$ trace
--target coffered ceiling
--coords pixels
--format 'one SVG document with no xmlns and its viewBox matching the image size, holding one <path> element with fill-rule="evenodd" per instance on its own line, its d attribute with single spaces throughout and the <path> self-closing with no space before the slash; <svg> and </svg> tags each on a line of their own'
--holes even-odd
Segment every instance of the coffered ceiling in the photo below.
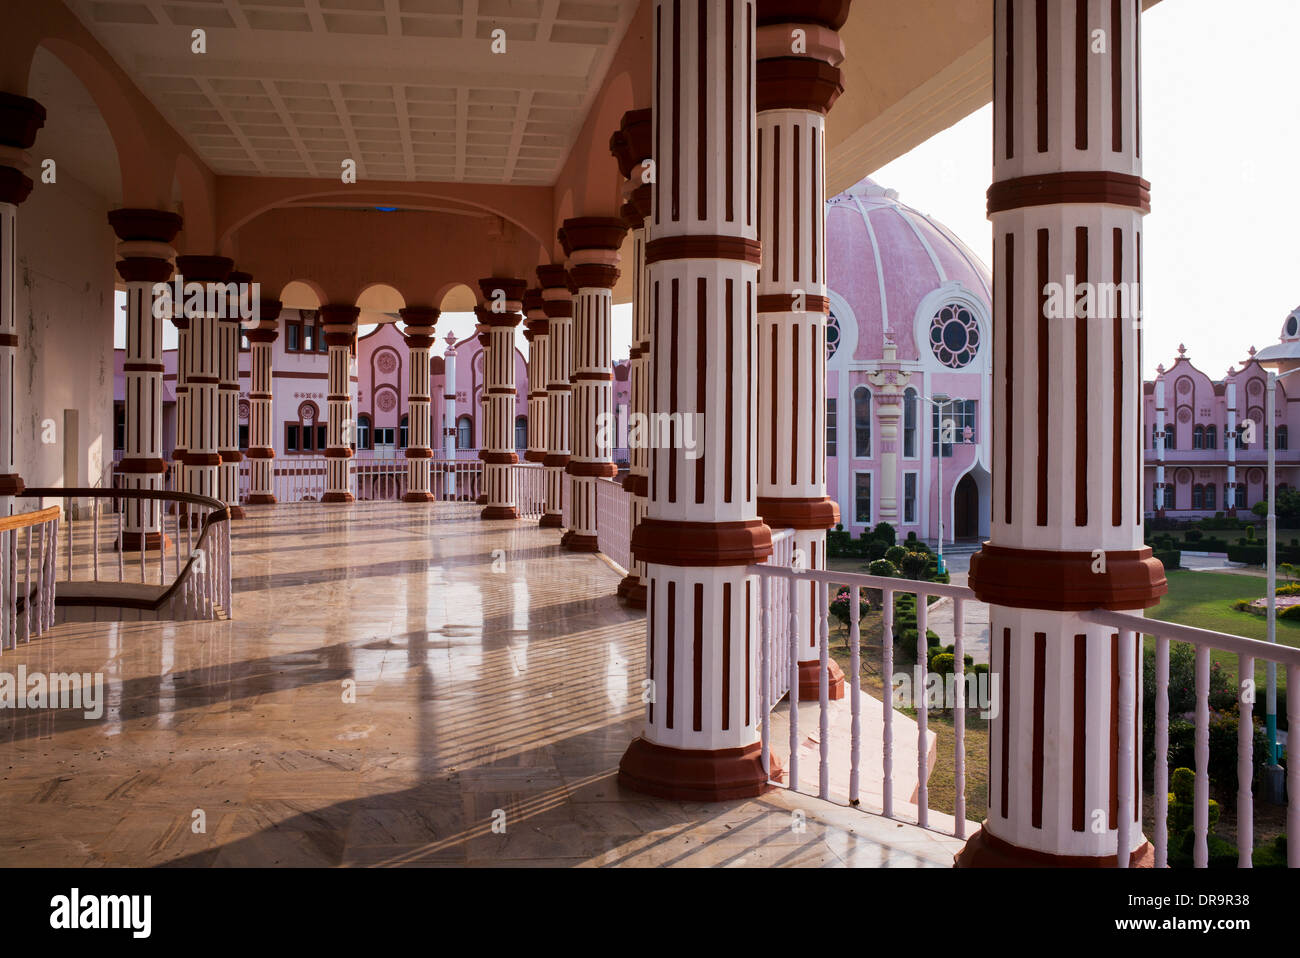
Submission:
<svg viewBox="0 0 1300 958">
<path fill-rule="evenodd" d="M 70 0 L 69 6 L 177 130 L 218 174 L 335 178 L 348 158 L 356 162 L 358 178 L 544 185 L 553 182 L 635 10 L 637 0 Z M 206 53 L 192 53 L 192 30 L 206 31 Z M 495 30 L 504 30 L 506 53 L 491 52 Z"/>
</svg>

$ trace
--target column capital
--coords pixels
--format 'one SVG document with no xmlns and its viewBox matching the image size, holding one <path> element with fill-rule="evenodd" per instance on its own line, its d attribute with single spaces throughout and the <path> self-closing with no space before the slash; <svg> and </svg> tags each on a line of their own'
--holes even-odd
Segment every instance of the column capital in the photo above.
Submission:
<svg viewBox="0 0 1300 958">
<path fill-rule="evenodd" d="M 623 116 L 618 130 L 611 136 L 610 149 L 618 164 L 620 173 L 624 179 L 630 179 L 634 168 L 652 155 L 653 149 L 652 142 L 653 132 L 652 119 L 653 111 L 649 108 L 627 111 Z"/>
<path fill-rule="evenodd" d="M 5 148 L 1 154 L 8 159 L 10 154 L 17 153 L 16 161 L 25 165 L 25 151 L 33 146 L 37 132 L 45 125 L 46 109 L 36 100 L 10 93 L 0 92 L 0 146 Z M 0 202 L 20 205 L 29 195 L 34 184 L 25 171 L 0 160 Z"/>
<path fill-rule="evenodd" d="M 226 257 L 207 255 L 183 255 L 176 258 L 176 270 L 182 276 L 191 281 L 207 283 L 226 282 L 234 267 L 233 260 Z"/>
<path fill-rule="evenodd" d="M 627 229 L 622 219 L 618 217 L 591 216 L 566 219 L 557 235 L 567 256 L 572 256 L 575 251 L 584 250 L 617 250 L 621 248 Z"/>
<path fill-rule="evenodd" d="M 341 304 L 327 304 L 320 307 L 318 311 L 319 322 L 324 326 L 349 327 L 351 331 L 355 331 L 356 324 L 361 310 L 356 306 Z"/>
<path fill-rule="evenodd" d="M 277 299 L 258 298 L 258 310 L 257 314 L 261 322 L 275 323 L 278 319 L 283 309 L 283 305 L 281 301 Z M 279 331 L 277 328 L 273 326 L 270 330 L 274 333 Z"/>
<path fill-rule="evenodd" d="M 171 244 L 183 226 L 183 218 L 178 214 L 170 211 L 135 208 L 118 208 L 108 212 L 107 219 L 119 240 L 125 242 L 147 242 L 163 244 Z"/>
<path fill-rule="evenodd" d="M 757 25 L 761 27 L 775 24 L 796 23 L 815 23 L 837 31 L 847 22 L 852 0 L 757 0 Z"/>
</svg>

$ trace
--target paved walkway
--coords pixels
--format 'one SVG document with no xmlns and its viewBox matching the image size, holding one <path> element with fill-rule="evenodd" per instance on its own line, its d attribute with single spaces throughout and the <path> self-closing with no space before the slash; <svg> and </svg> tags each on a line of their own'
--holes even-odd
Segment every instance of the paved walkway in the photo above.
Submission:
<svg viewBox="0 0 1300 958">
<path fill-rule="evenodd" d="M 103 672 L 107 707 L 98 721 L 73 711 L 0 712 L 0 866 L 470 865 L 950 866 L 960 840 L 780 789 L 752 801 L 704 804 L 659 801 L 618 788 L 616 763 L 639 728 L 645 621 L 613 598 L 618 576 L 598 557 L 560 551 L 557 532 L 526 522 L 484 522 L 452 505 L 255 506 L 234 528 L 234 621 L 67 624 L 0 657 L 0 670 Z"/>
</svg>

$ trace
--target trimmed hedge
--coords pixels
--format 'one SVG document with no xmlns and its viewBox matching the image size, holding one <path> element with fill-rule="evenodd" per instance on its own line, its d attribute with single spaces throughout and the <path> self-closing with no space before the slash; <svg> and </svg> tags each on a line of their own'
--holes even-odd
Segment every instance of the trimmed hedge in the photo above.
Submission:
<svg viewBox="0 0 1300 958">
<path fill-rule="evenodd" d="M 1176 569 L 1180 568 L 1181 554 L 1180 550 L 1161 550 L 1157 549 L 1153 551 L 1154 557 L 1161 562 L 1166 570 Z"/>
</svg>

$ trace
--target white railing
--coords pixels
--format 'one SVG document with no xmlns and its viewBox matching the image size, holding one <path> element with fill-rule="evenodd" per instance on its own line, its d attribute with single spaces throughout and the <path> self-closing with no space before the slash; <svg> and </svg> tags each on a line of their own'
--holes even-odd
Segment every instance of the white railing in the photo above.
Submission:
<svg viewBox="0 0 1300 958">
<path fill-rule="evenodd" d="M 85 514 L 65 516 L 60 535 L 67 554 L 57 565 L 65 578 L 52 583 L 51 593 L 63 618 L 75 617 L 71 610 L 121 609 L 135 616 L 177 620 L 232 618 L 231 552 L 228 511 L 221 501 L 191 494 L 141 490 L 50 487 L 25 489 L 21 496 L 37 499 L 89 499 Z M 139 530 L 150 516 L 156 516 L 160 532 L 151 536 L 133 535 L 127 527 L 128 519 Z"/>
<path fill-rule="evenodd" d="M 763 656 L 763 679 L 767 684 L 762 693 L 769 706 L 768 711 L 788 693 L 791 687 L 790 655 L 793 647 L 790 640 L 791 617 L 788 587 L 778 586 L 771 577 L 763 577 L 761 584 L 761 608 L 767 624 L 769 640 L 760 644 Z M 793 570 L 795 557 L 795 532 L 791 529 L 773 531 L 773 552 L 766 565 Z M 764 737 L 770 731 L 765 723 L 763 730 Z"/>
<path fill-rule="evenodd" d="M 272 493 L 280 503 L 320 502 L 326 490 L 327 459 L 323 457 L 286 456 L 272 460 Z"/>
<path fill-rule="evenodd" d="M 629 498 L 620 483 L 612 479 L 601 479 L 596 482 L 597 494 L 597 540 L 599 550 L 626 573 L 632 566 L 630 550 L 630 507 Z"/>
<path fill-rule="evenodd" d="M 55 507 L 0 518 L 0 650 L 16 648 L 20 635 L 24 643 L 39 636 L 54 624 L 56 584 L 55 576 L 61 508 Z"/>
<path fill-rule="evenodd" d="M 382 456 L 364 455 L 351 458 L 349 467 L 352 475 L 354 496 L 360 501 L 400 501 L 407 490 L 408 471 L 406 458 L 387 455 Z"/>
<path fill-rule="evenodd" d="M 513 466 L 515 492 L 519 518 L 537 519 L 544 514 L 546 501 L 546 473 L 544 467 L 537 463 L 521 463 Z"/>
<path fill-rule="evenodd" d="M 861 805 L 860 605 L 862 589 L 880 590 L 882 597 L 882 671 L 887 685 L 882 704 L 882 739 L 879 752 L 882 787 L 880 813 L 899 820 L 894 804 L 894 708 L 892 699 L 894 598 L 898 592 L 916 595 L 917 663 L 928 661 L 928 596 L 952 599 L 953 634 L 954 808 L 951 835 L 965 839 L 966 833 L 964 603 L 976 598 L 968 587 L 841 572 L 791 570 L 779 551 L 769 563 L 749 567 L 761 579 L 763 608 L 762 640 L 759 647 L 762 761 L 771 770 L 771 711 L 784 693 L 774 675 L 784 668 L 789 677 L 786 691 L 798 687 L 797 662 L 801 627 L 794 600 L 797 583 L 814 582 L 820 636 L 819 798 L 834 801 L 829 789 L 830 748 L 828 683 L 830 587 L 843 584 L 849 592 L 850 699 L 851 723 L 847 804 Z M 1167 802 L 1163 800 L 1169 789 L 1169 642 L 1180 641 L 1194 645 L 1196 668 L 1194 832 L 1193 865 L 1208 866 L 1209 800 L 1210 651 L 1217 650 L 1238 655 L 1237 827 L 1238 865 L 1249 868 L 1253 846 L 1253 796 L 1254 750 L 1253 695 L 1256 659 L 1273 662 L 1286 669 L 1287 714 L 1292 722 L 1300 713 L 1300 649 L 1147 618 L 1139 614 L 1098 610 L 1082 614 L 1088 621 L 1118 630 L 1121 646 L 1142 634 L 1155 638 L 1156 691 L 1154 811 L 1153 843 L 1156 867 L 1168 867 Z M 1120 848 L 1130 848 L 1137 815 L 1133 807 L 1138 689 L 1141 675 L 1132 656 L 1120 656 L 1119 673 L 1117 841 Z M 919 688 L 914 696 L 917 732 L 916 824 L 930 828 L 928 792 L 928 698 Z M 1287 762 L 1287 835 L 1300 835 L 1300 762 L 1293 758 Z M 799 709 L 791 708 L 786 786 L 799 790 Z M 1300 868 L 1300 842 L 1287 841 L 1288 866 Z M 1128 855 L 1118 855 L 1117 865 L 1128 867 Z"/>
</svg>

